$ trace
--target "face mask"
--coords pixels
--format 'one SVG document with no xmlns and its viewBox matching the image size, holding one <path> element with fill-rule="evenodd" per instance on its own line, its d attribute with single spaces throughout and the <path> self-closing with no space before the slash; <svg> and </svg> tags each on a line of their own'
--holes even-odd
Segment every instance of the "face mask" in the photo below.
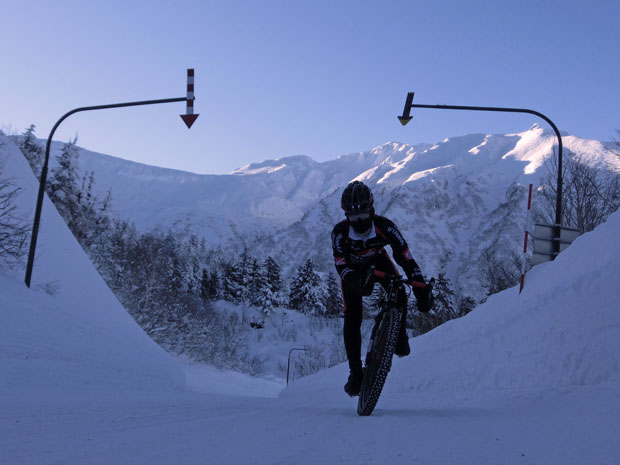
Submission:
<svg viewBox="0 0 620 465">
<path fill-rule="evenodd" d="M 362 219 L 358 219 L 354 222 L 350 217 L 349 220 L 350 224 L 354 231 L 359 234 L 363 234 L 367 233 L 370 229 L 372 225 L 372 219 L 370 215 L 366 215 L 366 218 Z"/>
</svg>

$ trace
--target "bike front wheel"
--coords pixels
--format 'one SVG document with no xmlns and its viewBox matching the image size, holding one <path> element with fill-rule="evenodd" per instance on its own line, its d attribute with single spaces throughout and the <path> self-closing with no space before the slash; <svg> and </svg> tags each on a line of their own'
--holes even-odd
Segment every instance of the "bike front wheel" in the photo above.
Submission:
<svg viewBox="0 0 620 465">
<path fill-rule="evenodd" d="M 370 349 L 368 353 L 364 370 L 364 376 L 360 392 L 357 411 L 360 416 L 367 416 L 371 414 L 377 403 L 381 393 L 388 374 L 391 368 L 392 360 L 400 327 L 401 315 L 399 309 L 393 308 L 384 312 L 378 326 Z"/>
</svg>

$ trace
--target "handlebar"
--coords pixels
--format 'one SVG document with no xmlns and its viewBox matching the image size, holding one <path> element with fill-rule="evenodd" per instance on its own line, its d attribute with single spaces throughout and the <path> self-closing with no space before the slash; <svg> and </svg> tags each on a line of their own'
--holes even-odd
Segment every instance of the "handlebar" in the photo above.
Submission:
<svg viewBox="0 0 620 465">
<path fill-rule="evenodd" d="M 421 288 L 425 288 L 434 284 L 434 278 L 431 278 L 428 284 L 423 282 L 415 281 L 410 281 L 402 276 L 389 273 L 378 270 L 372 268 L 372 276 L 378 277 L 378 278 L 402 282 L 402 283 L 411 285 L 413 287 Z"/>
</svg>

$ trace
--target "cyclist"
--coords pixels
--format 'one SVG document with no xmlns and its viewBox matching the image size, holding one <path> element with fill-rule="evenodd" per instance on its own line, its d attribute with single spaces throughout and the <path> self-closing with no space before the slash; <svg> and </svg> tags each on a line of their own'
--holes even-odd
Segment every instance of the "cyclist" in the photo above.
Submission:
<svg viewBox="0 0 620 465">
<path fill-rule="evenodd" d="M 347 218 L 335 226 L 332 233 L 332 245 L 336 269 L 341 279 L 344 307 L 344 342 L 350 370 L 349 376 L 344 388 L 345 392 L 351 396 L 359 395 L 363 377 L 361 352 L 362 297 L 371 295 L 375 282 L 368 278 L 370 266 L 374 265 L 376 269 L 393 274 L 399 274 L 384 248 L 387 244 L 392 248 L 394 260 L 402 267 L 410 281 L 425 282 L 420 269 L 412 256 L 405 240 L 399 230 L 391 220 L 375 214 L 372 191 L 363 182 L 353 181 L 344 189 L 341 199 L 341 206 Z M 410 354 L 410 348 L 406 332 L 407 297 L 403 286 L 400 287 L 397 300 L 402 307 L 402 320 L 395 351 L 396 355 L 402 357 Z M 428 289 L 413 287 L 419 311 L 428 312 L 431 304 Z"/>
</svg>

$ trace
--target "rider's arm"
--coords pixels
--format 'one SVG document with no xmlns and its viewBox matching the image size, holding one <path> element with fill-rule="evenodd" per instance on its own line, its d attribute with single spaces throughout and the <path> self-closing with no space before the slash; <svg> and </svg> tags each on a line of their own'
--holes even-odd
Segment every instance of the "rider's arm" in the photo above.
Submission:
<svg viewBox="0 0 620 465">
<path fill-rule="evenodd" d="M 335 267 L 340 278 L 344 280 L 346 275 L 353 271 L 347 259 L 346 238 L 347 227 L 341 222 L 334 227 L 332 234 L 332 244 Z"/>
<path fill-rule="evenodd" d="M 380 217 L 381 229 L 393 251 L 393 256 L 395 260 L 403 269 L 409 279 L 423 280 L 421 271 L 417 263 L 411 254 L 408 245 L 400 231 L 392 221 L 384 217 Z"/>
</svg>

